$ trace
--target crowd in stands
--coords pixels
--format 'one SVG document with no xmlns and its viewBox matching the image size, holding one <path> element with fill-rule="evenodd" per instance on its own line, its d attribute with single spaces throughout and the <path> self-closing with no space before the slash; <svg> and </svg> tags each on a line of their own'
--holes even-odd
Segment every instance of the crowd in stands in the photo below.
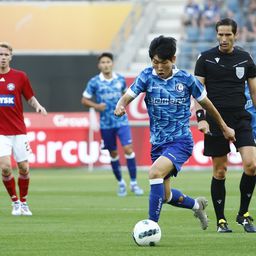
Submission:
<svg viewBox="0 0 256 256">
<path fill-rule="evenodd" d="M 211 42 L 216 40 L 215 33 L 215 24 L 219 19 L 228 17 L 233 19 L 237 22 L 239 27 L 238 40 L 242 42 L 249 42 L 256 41 L 256 0 L 197 0 L 188 0 L 184 8 L 182 19 L 183 35 L 182 34 L 183 39 L 187 40 L 192 42 L 201 41 Z"/>
<path fill-rule="evenodd" d="M 189 69 L 193 69 L 193 63 L 191 60 L 195 59 L 199 53 L 216 45 L 216 36 L 215 25 L 217 21 L 223 18 L 232 18 L 238 23 L 238 30 L 237 45 L 241 46 L 250 52 L 256 60 L 256 0 L 187 0 L 181 20 L 182 24 L 182 33 L 179 50 L 180 54 L 179 59 L 179 64 L 182 68 Z"/>
</svg>

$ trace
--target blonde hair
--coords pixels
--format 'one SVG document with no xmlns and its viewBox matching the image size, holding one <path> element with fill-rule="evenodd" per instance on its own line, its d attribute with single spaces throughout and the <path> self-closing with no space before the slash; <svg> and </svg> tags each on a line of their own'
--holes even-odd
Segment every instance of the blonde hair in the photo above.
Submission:
<svg viewBox="0 0 256 256">
<path fill-rule="evenodd" d="M 11 45 L 9 43 L 5 42 L 0 42 L 0 47 L 7 48 L 12 54 L 13 49 Z"/>
</svg>

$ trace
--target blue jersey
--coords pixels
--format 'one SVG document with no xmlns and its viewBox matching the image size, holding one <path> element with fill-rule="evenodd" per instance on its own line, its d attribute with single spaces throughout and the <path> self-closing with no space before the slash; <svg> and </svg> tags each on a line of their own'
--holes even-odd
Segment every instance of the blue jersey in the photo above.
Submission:
<svg viewBox="0 0 256 256">
<path fill-rule="evenodd" d="M 139 93 L 146 92 L 145 100 L 150 120 L 150 142 L 154 145 L 160 145 L 164 143 L 173 141 L 179 138 L 184 138 L 188 137 L 192 138 L 191 132 L 189 126 L 189 119 L 191 114 L 190 109 L 191 99 L 191 95 L 199 101 L 206 97 L 206 91 L 201 83 L 193 76 L 185 71 L 173 69 L 173 75 L 167 79 L 162 79 L 158 77 L 154 69 L 150 67 L 141 72 L 129 89 L 128 92 L 132 97 L 136 97 Z"/>
<path fill-rule="evenodd" d="M 245 109 L 251 114 L 252 118 L 251 124 L 252 126 L 254 138 L 256 139 L 256 110 L 254 106 L 250 95 L 249 88 L 246 82 L 245 90 L 246 102 Z"/>
<path fill-rule="evenodd" d="M 100 112 L 100 128 L 103 129 L 119 128 L 120 127 L 129 125 L 127 116 L 125 115 L 121 117 L 115 117 L 114 112 L 115 108 L 118 101 L 126 90 L 127 89 L 126 84 L 124 77 L 117 74 L 113 73 L 113 78 L 109 80 L 105 79 L 102 73 L 90 79 L 83 93 L 83 97 L 90 98 L 95 97 L 96 103 L 106 103 L 106 108 L 104 112 Z"/>
</svg>

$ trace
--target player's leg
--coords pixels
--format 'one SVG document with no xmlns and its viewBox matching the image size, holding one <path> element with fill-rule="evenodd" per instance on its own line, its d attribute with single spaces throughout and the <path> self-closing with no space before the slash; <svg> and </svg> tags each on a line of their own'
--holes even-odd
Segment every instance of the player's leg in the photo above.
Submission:
<svg viewBox="0 0 256 256">
<path fill-rule="evenodd" d="M 242 159 L 244 171 L 241 178 L 240 185 L 240 208 L 237 217 L 236 221 L 243 226 L 246 232 L 256 232 L 256 228 L 253 224 L 253 218 L 250 216 L 249 211 L 249 207 L 254 190 L 255 186 L 255 182 L 256 162 L 256 148 L 253 146 L 245 146 L 245 147 L 238 148 L 242 158 Z"/>
<path fill-rule="evenodd" d="M 241 224 L 246 232 L 251 232 L 256 233 L 256 228 L 253 224 L 253 220 L 248 211 L 250 202 L 252 197 L 255 186 L 256 161 L 256 151 L 254 139 L 253 134 L 251 127 L 251 115 L 244 110 L 237 113 L 237 117 L 239 121 L 239 129 L 236 130 L 236 142 L 234 143 L 240 154 L 242 159 L 244 172 L 243 173 L 240 182 L 240 208 L 236 220 L 240 224 Z"/>
<path fill-rule="evenodd" d="M 163 204 L 165 200 L 164 178 L 165 177 L 174 169 L 174 167 L 173 163 L 167 158 L 163 156 L 161 156 L 155 160 L 149 171 L 150 195 L 149 193 L 149 219 L 154 220 L 152 221 L 158 222 Z"/>
<path fill-rule="evenodd" d="M 111 165 L 113 173 L 115 177 L 118 182 L 118 186 L 117 195 L 122 197 L 127 195 L 126 184 L 123 178 L 122 177 L 121 169 L 118 152 L 117 149 L 116 136 L 116 129 L 101 129 L 101 134 L 103 142 L 103 149 L 107 149 L 109 151 L 111 159 Z"/>
<path fill-rule="evenodd" d="M 207 199 L 203 197 L 199 197 L 195 199 L 184 194 L 179 190 L 175 189 L 174 188 L 170 189 L 170 183 L 169 178 L 168 178 L 164 180 L 165 189 L 165 193 L 166 203 L 172 205 L 176 207 L 184 208 L 193 210 L 194 214 L 194 216 L 200 220 L 201 227 L 203 230 L 207 229 L 208 225 L 208 218 L 205 209 L 207 207 L 208 203 Z"/>
<path fill-rule="evenodd" d="M 143 189 L 140 188 L 137 183 L 137 169 L 136 165 L 135 154 L 133 150 L 131 134 L 130 127 L 128 126 L 123 126 L 118 129 L 118 136 L 123 147 L 124 152 L 130 177 L 130 188 L 132 192 L 136 195 L 143 195 L 144 193 Z"/>
<path fill-rule="evenodd" d="M 12 140 L 13 136 L 6 136 L 0 135 L 0 168 L 2 172 L 2 180 L 5 187 L 12 201 L 12 207 L 13 205 L 12 214 L 16 216 L 21 215 L 20 207 L 20 203 L 17 195 L 15 181 L 14 177 L 12 173 L 11 161 L 12 145 Z"/>
<path fill-rule="evenodd" d="M 153 163 L 149 172 L 149 179 L 151 188 L 150 192 L 149 209 L 149 215 L 151 220 L 158 221 L 161 209 L 163 202 L 170 198 L 170 189 L 165 189 L 164 180 L 172 176 L 176 176 L 181 169 L 182 165 L 186 162 L 191 155 L 192 154 L 193 144 L 192 138 L 188 138 L 186 139 L 178 140 L 174 142 L 167 143 L 160 146 L 152 147 L 151 156 Z M 168 184 L 168 181 L 165 183 Z"/>
<path fill-rule="evenodd" d="M 229 227 L 224 213 L 226 194 L 226 190 L 225 183 L 227 168 L 227 153 L 230 153 L 229 142 L 222 136 L 215 136 L 205 135 L 205 139 L 204 141 L 205 145 L 204 150 L 204 155 L 212 157 L 213 169 L 213 174 L 211 182 L 211 196 L 215 212 L 217 223 L 217 232 L 222 233 L 228 233 L 233 231 Z"/>
<path fill-rule="evenodd" d="M 16 135 L 14 139 L 13 149 L 14 157 L 17 163 L 19 172 L 18 179 L 19 192 L 20 196 L 21 210 L 21 214 L 23 215 L 30 216 L 33 214 L 32 213 L 29 208 L 27 203 L 27 199 L 29 188 L 30 179 L 29 166 L 28 159 L 31 152 L 31 148 L 30 148 L 28 139 L 26 135 Z"/>
</svg>

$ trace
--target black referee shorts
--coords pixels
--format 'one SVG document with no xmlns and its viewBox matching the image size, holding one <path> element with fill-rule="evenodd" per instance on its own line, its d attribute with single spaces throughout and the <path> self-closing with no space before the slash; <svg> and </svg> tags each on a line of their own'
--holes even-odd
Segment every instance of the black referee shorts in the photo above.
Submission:
<svg viewBox="0 0 256 256">
<path fill-rule="evenodd" d="M 236 142 L 233 143 L 237 149 L 244 146 L 255 146 L 255 144 L 251 126 L 251 115 L 245 110 L 233 111 L 235 112 L 224 111 L 220 113 L 222 117 L 228 126 L 234 129 L 235 131 Z M 218 157 L 226 155 L 230 152 L 230 142 L 224 138 L 217 124 L 207 115 L 207 119 L 212 135 L 204 135 L 204 156 Z"/>
</svg>

